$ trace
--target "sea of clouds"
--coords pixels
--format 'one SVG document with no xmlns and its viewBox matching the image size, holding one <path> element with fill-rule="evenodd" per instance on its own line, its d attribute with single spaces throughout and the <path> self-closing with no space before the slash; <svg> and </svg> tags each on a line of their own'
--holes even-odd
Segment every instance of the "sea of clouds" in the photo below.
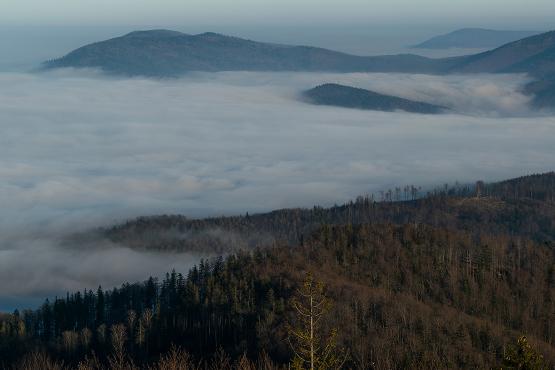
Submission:
<svg viewBox="0 0 555 370">
<path fill-rule="evenodd" d="M 185 271 L 199 256 L 178 256 L 138 252 L 116 245 L 62 246 L 58 241 L 69 232 L 115 223 L 134 216 L 176 212 L 194 217 L 262 211 L 284 207 L 326 205 L 346 201 L 358 195 L 406 184 L 429 186 L 449 182 L 490 181 L 554 169 L 555 147 L 555 116 L 529 109 L 529 98 L 519 91 L 528 79 L 520 75 L 438 76 L 391 74 L 251 73 L 244 72 L 194 73 L 179 79 L 111 78 L 94 71 L 65 71 L 38 74 L 0 73 L 0 310 L 36 297 L 82 288 L 118 285 L 127 280 L 135 281 L 175 268 Z M 452 112 L 442 115 L 375 112 L 309 105 L 298 99 L 300 91 L 328 82 L 340 83 L 450 107 Z"/>
</svg>

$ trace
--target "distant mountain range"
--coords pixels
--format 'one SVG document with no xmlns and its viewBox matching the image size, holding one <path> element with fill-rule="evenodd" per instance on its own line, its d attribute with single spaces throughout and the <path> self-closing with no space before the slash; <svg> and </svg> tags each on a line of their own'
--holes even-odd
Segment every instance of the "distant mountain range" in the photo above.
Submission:
<svg viewBox="0 0 555 370">
<path fill-rule="evenodd" d="M 465 73 L 527 73 L 532 76 L 541 78 L 555 74 L 555 31 L 545 33 L 533 36 L 506 44 L 498 48 L 478 54 L 459 58 L 461 62 L 455 65 L 450 72 Z"/>
<path fill-rule="evenodd" d="M 350 108 L 391 112 L 399 110 L 413 113 L 432 114 L 436 114 L 444 112 L 446 108 L 435 105 L 377 93 L 372 91 L 336 84 L 328 83 L 306 91 L 303 95 L 306 100 L 312 104 L 336 106 Z"/>
<path fill-rule="evenodd" d="M 438 49 L 461 48 L 494 48 L 505 44 L 541 33 L 538 31 L 516 31 L 494 30 L 478 28 L 464 28 L 442 35 L 437 36 L 411 47 L 421 49 Z"/>
<path fill-rule="evenodd" d="M 555 30 L 506 44 L 496 49 L 475 55 L 461 58 L 461 62 L 453 67 L 450 72 L 463 73 L 525 73 L 536 79 L 525 87 L 525 92 L 534 95 L 533 105 L 540 108 L 555 108 Z"/>
<path fill-rule="evenodd" d="M 49 61 L 44 64 L 44 68 L 75 67 L 96 67 L 110 73 L 161 77 L 176 76 L 191 71 L 282 71 L 391 72 L 403 71 L 425 73 L 433 73 L 450 69 L 450 60 L 435 60 L 415 55 L 401 55 L 366 57 L 352 55 L 320 48 L 305 46 L 293 46 L 259 42 L 213 33 L 190 35 L 168 30 L 135 31 L 124 36 L 87 45 L 73 51 L 59 59 Z"/>
<path fill-rule="evenodd" d="M 175 77 L 190 71 L 266 71 L 389 72 L 439 74 L 458 73 L 527 73 L 537 80 L 525 90 L 536 95 L 535 105 L 542 107 L 555 107 L 555 31 L 540 34 L 509 43 L 487 52 L 468 56 L 435 59 L 409 54 L 365 57 L 352 55 L 320 48 L 305 46 L 293 46 L 258 42 L 214 33 L 191 35 L 165 30 L 131 32 L 124 36 L 87 45 L 73 51 L 61 58 L 45 62 L 43 67 L 47 69 L 65 67 L 81 68 L 86 67 L 100 68 L 108 73 L 128 75 L 141 75 L 155 77 Z"/>
</svg>

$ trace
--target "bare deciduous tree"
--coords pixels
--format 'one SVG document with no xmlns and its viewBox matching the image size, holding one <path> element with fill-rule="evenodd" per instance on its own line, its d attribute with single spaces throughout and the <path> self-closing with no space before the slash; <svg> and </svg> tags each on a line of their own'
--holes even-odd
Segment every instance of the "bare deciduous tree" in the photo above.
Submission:
<svg viewBox="0 0 555 370">
<path fill-rule="evenodd" d="M 51 359 L 46 353 L 40 352 L 33 352 L 22 359 L 19 363 L 16 368 L 18 370 L 39 370 L 37 369 L 46 370 L 66 370 L 67 368 L 63 362 L 58 362 Z"/>
<path fill-rule="evenodd" d="M 67 353 L 71 353 L 75 351 L 76 348 L 79 341 L 79 335 L 74 331 L 65 331 L 63 332 L 62 333 L 62 341 L 64 349 Z"/>
<path fill-rule="evenodd" d="M 168 353 L 160 357 L 160 360 L 156 364 L 149 368 L 149 370 L 195 370 L 199 369 L 198 365 L 193 361 L 189 354 L 182 349 L 174 346 L 173 345 Z"/>
<path fill-rule="evenodd" d="M 297 315 L 297 324 L 289 326 L 289 342 L 295 354 L 293 362 L 293 369 L 304 369 L 317 370 L 338 369 L 342 367 L 346 360 L 347 356 L 345 352 L 337 348 L 336 342 L 337 332 L 335 329 L 326 335 L 323 335 L 321 322 L 329 311 L 331 307 L 331 302 L 324 296 L 324 285 L 320 282 L 316 282 L 311 274 L 307 273 L 304 283 L 301 289 L 297 289 L 297 297 L 293 298 L 292 303 Z"/>
<path fill-rule="evenodd" d="M 110 368 L 113 370 L 128 370 L 135 369 L 135 367 L 131 361 L 128 361 L 127 356 L 125 350 L 125 346 L 127 335 L 125 325 L 121 324 L 111 326 L 111 340 L 113 349 L 113 353 L 109 359 Z"/>
</svg>

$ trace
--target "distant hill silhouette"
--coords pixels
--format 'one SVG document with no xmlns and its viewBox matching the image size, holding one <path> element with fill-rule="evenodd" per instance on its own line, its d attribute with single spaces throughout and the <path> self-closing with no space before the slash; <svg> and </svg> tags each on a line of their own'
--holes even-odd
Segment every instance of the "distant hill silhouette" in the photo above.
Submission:
<svg viewBox="0 0 555 370">
<path fill-rule="evenodd" d="M 478 73 L 516 73 L 514 72 L 526 73 L 536 77 L 543 77 L 555 74 L 555 31 L 549 32 L 512 42 L 490 51 L 466 57 L 460 59 L 460 63 L 451 68 L 451 72 Z"/>
<path fill-rule="evenodd" d="M 525 89 L 525 92 L 534 96 L 533 104 L 537 107 L 542 108 L 555 108 L 555 76 L 550 77 L 552 78 L 535 81 L 528 84 Z"/>
<path fill-rule="evenodd" d="M 293 46 L 258 42 L 209 32 L 196 35 L 190 35 L 168 30 L 135 31 L 124 36 L 87 45 L 73 51 L 61 58 L 45 62 L 42 68 L 47 69 L 66 67 L 81 68 L 88 67 L 99 68 L 108 73 L 132 76 L 139 75 L 154 77 L 176 77 L 190 71 L 284 71 L 337 72 L 391 72 L 437 74 L 460 73 L 527 73 L 537 80 L 526 87 L 525 91 L 535 94 L 534 105 L 541 107 L 555 107 L 555 31 L 548 32 L 518 40 L 486 52 L 468 56 L 434 59 L 410 54 L 377 56 L 357 56 L 320 48 L 305 46 Z"/>
<path fill-rule="evenodd" d="M 414 55 L 398 55 L 369 57 L 357 56 L 315 47 L 303 46 L 293 46 L 258 42 L 209 32 L 196 35 L 189 35 L 178 32 L 165 30 L 135 31 L 124 36 L 87 45 L 73 51 L 61 58 L 44 63 L 44 68 L 75 67 L 96 67 L 110 73 L 164 77 L 178 76 L 189 71 L 319 71 L 342 72 L 402 72 L 435 73 L 448 69 L 451 65 L 451 59 L 436 60 Z"/>
<path fill-rule="evenodd" d="M 319 86 L 309 90 L 304 93 L 304 97 L 311 103 L 319 105 L 326 105 L 369 110 L 384 111 L 390 112 L 400 110 L 413 113 L 436 114 L 444 112 L 447 108 L 431 104 L 420 102 L 410 100 L 393 96 L 381 94 L 368 90 L 330 83 Z"/>
<path fill-rule="evenodd" d="M 537 31 L 514 31 L 494 30 L 478 28 L 464 28 L 445 34 L 437 36 L 411 47 L 421 49 L 438 49 L 461 48 L 495 48 L 507 43 L 535 35 L 541 33 Z"/>
<path fill-rule="evenodd" d="M 555 108 L 555 31 L 551 31 L 507 44 L 493 50 L 460 59 L 460 63 L 452 67 L 449 72 L 464 73 L 525 73 L 536 79 L 525 87 L 525 91 L 534 95 L 533 105 L 543 108 Z"/>
</svg>

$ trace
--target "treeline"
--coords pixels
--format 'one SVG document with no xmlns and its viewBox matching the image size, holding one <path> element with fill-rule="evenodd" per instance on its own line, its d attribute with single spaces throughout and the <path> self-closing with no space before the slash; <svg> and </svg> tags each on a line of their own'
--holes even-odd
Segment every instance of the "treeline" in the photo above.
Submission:
<svg viewBox="0 0 555 370">
<path fill-rule="evenodd" d="M 522 177 L 515 179 L 489 184 L 485 184 L 479 183 L 480 186 L 484 188 L 479 190 L 487 196 L 489 195 L 499 197 L 506 199 L 519 199 L 523 198 L 544 201 L 555 202 L 555 172 L 549 172 L 551 173 L 538 174 Z"/>
<path fill-rule="evenodd" d="M 392 223 L 400 225 L 408 223 L 425 224 L 436 227 L 458 230 L 468 230 L 476 233 L 520 235 L 541 242 L 555 240 L 555 203 L 552 198 L 555 193 L 555 173 L 547 173 L 491 184 L 478 183 L 472 186 L 466 185 L 443 186 L 423 194 L 422 190 L 414 186 L 399 187 L 382 193 L 377 196 L 362 196 L 346 204 L 329 208 L 317 207 L 310 209 L 285 209 L 262 214 L 202 219 L 192 219 L 178 215 L 172 216 L 142 217 L 102 231 L 101 236 L 115 242 L 139 249 L 182 251 L 222 254 L 276 245 L 297 245 L 323 225 L 365 224 L 370 223 L 377 224 Z"/>
<path fill-rule="evenodd" d="M 283 314 L 284 302 L 272 290 L 275 286 L 256 277 L 254 268 L 255 258 L 247 255 L 228 257 L 225 262 L 220 259 L 210 262 L 202 262 L 185 276 L 175 272 L 170 273 L 160 282 L 152 278 L 143 283 L 125 284 L 119 288 L 104 292 L 100 288 L 94 293 L 90 291 L 78 292 L 63 298 L 57 298 L 52 302 L 46 301 L 39 310 L 16 313 L 2 323 L 0 338 L 9 340 L 3 344 L 2 359 L 12 357 L 11 362 L 35 346 L 46 347 L 50 353 L 67 362 L 93 351 L 98 357 L 106 359 L 111 349 L 110 336 L 116 328 L 125 333 L 125 351 L 138 363 L 146 363 L 156 358 L 170 347 L 172 343 L 177 343 L 199 358 L 213 353 L 220 349 L 235 357 L 247 353 L 254 356 L 263 350 L 257 346 L 261 337 L 272 335 L 265 331 L 263 325 L 268 316 Z"/>
<path fill-rule="evenodd" d="M 297 247 L 285 246 L 261 249 L 201 263 L 184 275 L 172 272 L 159 282 L 153 279 L 107 291 L 77 293 L 45 303 L 39 310 L 18 313 L 5 317 L 0 327 L 1 355 L 7 366 L 16 362 L 25 354 L 37 349 L 46 350 L 55 361 L 75 364 L 94 353 L 100 363 L 108 364 L 113 354 L 113 337 L 120 338 L 122 351 L 138 366 L 153 364 L 174 345 L 180 346 L 196 361 L 209 361 L 217 351 L 228 354 L 231 364 L 244 358 L 254 361 L 266 355 L 273 366 L 282 366 L 292 361 L 293 353 L 288 344 L 288 323 L 294 320 L 295 313 L 290 302 L 308 270 L 326 285 L 325 293 L 333 303 L 330 314 L 322 321 L 322 331 L 327 332 L 337 329 L 337 343 L 350 354 L 344 368 L 371 369 L 491 368 L 501 364 L 508 345 L 523 333 L 543 355 L 549 366 L 555 366 L 555 246 L 518 237 L 491 235 L 477 237 L 474 233 L 412 224 L 359 225 L 323 226 Z"/>
</svg>

